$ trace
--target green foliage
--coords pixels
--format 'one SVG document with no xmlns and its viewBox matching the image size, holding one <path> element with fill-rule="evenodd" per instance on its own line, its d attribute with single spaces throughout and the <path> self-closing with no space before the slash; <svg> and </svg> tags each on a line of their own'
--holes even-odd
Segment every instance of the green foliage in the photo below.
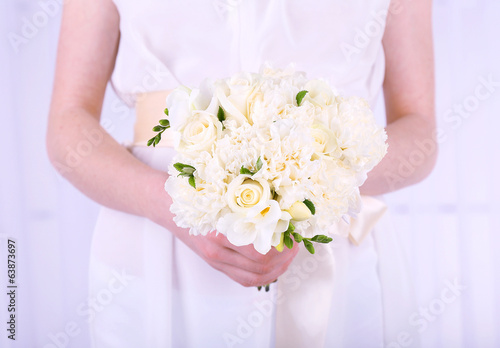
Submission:
<svg viewBox="0 0 500 348">
<path fill-rule="evenodd" d="M 189 185 L 196 189 L 196 184 L 194 176 L 194 172 L 197 170 L 192 166 L 178 162 L 174 164 L 173 163 L 174 168 L 179 172 L 179 176 L 187 177 Z"/>
<path fill-rule="evenodd" d="M 315 215 L 315 207 L 312 201 L 311 201 L 307 199 L 306 198 L 303 202 L 311 212 L 312 215 Z"/>
<path fill-rule="evenodd" d="M 153 127 L 152 129 L 153 131 L 158 133 L 152 138 L 148 140 L 147 145 L 148 146 L 154 145 L 152 146 L 155 147 L 161 140 L 161 135 L 166 129 L 170 128 L 170 123 L 168 119 L 159 119 L 159 124 Z M 168 108 L 165 108 L 164 112 L 168 117 L 169 111 L 168 113 Z"/>
<path fill-rule="evenodd" d="M 307 90 L 303 90 L 299 92 L 296 96 L 297 107 L 298 106 L 300 106 L 304 98 L 308 92 Z"/>
<path fill-rule="evenodd" d="M 250 175 L 252 176 L 255 174 L 262 168 L 263 164 L 261 157 L 259 156 L 256 162 L 255 169 L 257 170 L 253 171 L 249 170 L 251 169 L 245 168 L 243 165 L 240 169 L 240 174 Z"/>
</svg>

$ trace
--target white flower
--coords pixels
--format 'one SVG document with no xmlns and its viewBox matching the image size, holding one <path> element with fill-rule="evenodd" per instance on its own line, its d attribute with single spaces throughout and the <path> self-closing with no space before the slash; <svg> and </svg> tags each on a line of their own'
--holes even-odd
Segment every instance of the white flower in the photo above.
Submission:
<svg viewBox="0 0 500 348">
<path fill-rule="evenodd" d="M 387 136 L 384 129 L 376 124 L 372 113 L 367 102 L 361 98 L 352 97 L 347 99 L 337 98 L 338 102 L 338 113 L 337 117 L 333 117 L 330 122 L 330 127 L 337 137 L 338 145 L 342 151 L 343 163 L 354 170 L 359 173 L 367 173 L 384 157 L 387 151 L 387 146 L 386 142 Z"/>
<path fill-rule="evenodd" d="M 325 81 L 319 80 L 310 80 L 305 84 L 304 89 L 308 91 L 303 101 L 308 101 L 316 106 L 323 107 L 333 104 L 335 101 L 335 96 L 334 92 L 330 86 Z"/>
<path fill-rule="evenodd" d="M 287 211 L 291 216 L 293 220 L 298 221 L 304 221 L 308 219 L 312 216 L 312 214 L 308 207 L 302 202 L 300 201 L 296 201 Z"/>
<path fill-rule="evenodd" d="M 200 110 L 205 111 L 214 115 L 218 113 L 219 102 L 214 93 L 215 89 L 214 83 L 210 79 L 205 79 L 201 84 L 199 89 L 193 89 L 190 98 L 192 110 Z"/>
<path fill-rule="evenodd" d="M 317 234 L 342 234 L 334 226 L 346 215 L 356 216 L 360 208 L 359 186 L 366 180 L 368 172 L 379 163 L 387 151 L 385 130 L 376 124 L 368 104 L 361 97 L 342 98 L 323 80 L 307 80 L 304 73 L 296 72 L 292 66 L 281 70 L 264 66 L 260 74 L 240 73 L 229 78 L 213 81 L 205 80 L 198 89 L 178 88 L 167 98 L 170 122 L 176 138 L 176 148 L 178 152 L 173 161 L 187 164 L 195 168 L 194 177 L 196 188 L 189 185 L 187 177 L 177 177 L 178 172 L 171 166 L 169 170 L 170 176 L 165 186 L 173 201 L 171 209 L 175 216 L 174 220 L 179 226 L 189 228 L 192 234 L 205 234 L 216 229 L 227 236 L 234 245 L 253 245 L 258 252 L 265 253 L 279 244 L 283 233 L 292 222 L 296 232 L 309 239 Z M 315 204 L 315 216 L 303 202 L 306 198 Z M 224 130 L 217 116 L 220 107 L 225 113 Z M 297 106 L 296 95 L 303 90 L 309 91 Z M 239 170 L 244 167 L 254 175 L 241 175 Z"/>
<path fill-rule="evenodd" d="M 235 120 L 239 126 L 240 126 L 247 122 L 247 118 L 243 112 L 239 109 L 244 107 L 238 104 L 243 104 L 244 94 L 237 97 L 236 96 L 233 98 L 237 100 L 237 105 L 232 103 L 236 100 L 231 100 L 228 98 L 231 94 L 231 90 L 227 83 L 224 79 L 216 82 L 215 87 L 215 95 L 217 98 L 225 113 L 225 118 L 231 120 Z"/>
<path fill-rule="evenodd" d="M 234 245 L 239 246 L 253 244 L 255 249 L 261 254 L 265 254 L 270 250 L 272 246 L 278 245 L 280 234 L 287 230 L 289 221 L 291 217 L 287 212 L 282 212 L 277 201 L 270 200 L 254 206 L 246 211 L 246 214 L 236 213 L 230 213 L 221 218 L 217 224 L 217 230 L 225 234 L 230 242 Z"/>
<path fill-rule="evenodd" d="M 257 88 L 260 81 L 259 75 L 255 74 L 245 73 L 238 73 L 233 76 L 227 80 L 227 84 L 229 89 L 229 94 L 227 100 L 233 104 L 244 116 L 248 118 L 249 112 L 249 107 L 248 98 L 254 91 Z"/>
<path fill-rule="evenodd" d="M 319 123 L 314 123 L 310 129 L 310 133 L 314 141 L 315 154 L 320 156 L 323 155 L 328 155 L 337 158 L 341 156 L 341 151 L 337 143 L 337 139 L 334 133 L 324 125 Z"/>
<path fill-rule="evenodd" d="M 179 144 L 177 150 L 185 154 L 192 155 L 196 155 L 201 152 L 206 151 L 210 151 L 216 140 L 221 136 L 222 126 L 219 120 L 213 115 L 204 111 L 197 111 L 185 122 L 184 126 L 179 129 L 181 135 Z"/>
<path fill-rule="evenodd" d="M 176 131 L 180 129 L 183 124 L 191 117 L 190 98 L 191 90 L 187 88 L 182 86 L 174 90 L 167 96 L 166 103 L 169 113 L 170 126 L 172 130 Z"/>
<path fill-rule="evenodd" d="M 223 189 L 212 184 L 196 178 L 196 190 L 189 185 L 187 178 L 177 176 L 176 170 L 170 169 L 170 175 L 165 184 L 165 189 L 171 197 L 173 202 L 169 210 L 175 215 L 174 221 L 179 227 L 190 228 L 190 233 L 194 235 L 200 234 L 205 235 L 216 228 L 216 222 L 221 216 L 221 212 L 228 206 L 223 198 Z"/>
<path fill-rule="evenodd" d="M 271 198 L 271 192 L 270 187 L 266 180 L 259 178 L 252 179 L 249 175 L 241 174 L 233 180 L 229 185 L 226 195 L 227 203 L 232 212 L 245 214 L 250 208 L 267 201 Z"/>
</svg>

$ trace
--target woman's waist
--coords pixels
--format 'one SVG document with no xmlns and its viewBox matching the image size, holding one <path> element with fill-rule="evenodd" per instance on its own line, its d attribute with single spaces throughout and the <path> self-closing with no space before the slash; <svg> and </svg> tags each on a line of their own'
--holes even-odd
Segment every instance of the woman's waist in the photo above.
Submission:
<svg viewBox="0 0 500 348">
<path fill-rule="evenodd" d="M 136 119 L 134 127 L 134 133 L 133 146 L 147 146 L 148 141 L 157 135 L 157 132 L 153 131 L 153 128 L 159 124 L 159 120 L 167 117 L 164 112 L 166 105 L 166 97 L 171 91 L 168 90 L 164 91 L 156 91 L 139 94 L 136 99 L 135 107 Z M 172 131 L 169 128 L 163 131 L 161 138 L 161 142 L 157 143 L 155 147 L 173 147 L 174 144 Z"/>
</svg>

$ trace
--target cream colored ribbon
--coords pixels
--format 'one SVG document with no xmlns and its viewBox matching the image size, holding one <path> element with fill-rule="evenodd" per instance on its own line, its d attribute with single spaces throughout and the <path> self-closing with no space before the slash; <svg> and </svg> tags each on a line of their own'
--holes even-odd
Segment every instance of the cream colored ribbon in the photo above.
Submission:
<svg viewBox="0 0 500 348">
<path fill-rule="evenodd" d="M 300 248 L 299 252 L 288 271 L 278 279 L 276 297 L 276 348 L 311 347 L 323 347 L 328 327 L 334 283 L 335 267 L 335 261 L 332 249 L 329 245 L 316 245 L 317 254 L 312 255 L 304 248 Z M 139 95 L 136 102 L 136 121 L 134 129 L 134 145 L 145 146 L 148 140 L 156 134 L 151 129 L 158 124 L 158 120 L 165 117 L 163 112 L 168 91 L 159 91 Z M 370 196 L 361 196 L 362 206 L 361 211 L 356 218 L 351 218 L 349 224 L 342 222 L 336 226 L 338 234 L 348 236 L 352 244 L 359 245 L 373 229 L 378 221 L 388 209 L 383 202 Z M 174 147 L 173 138 L 169 129 L 163 133 L 162 140 L 157 146 Z M 296 277 L 290 277 L 291 273 L 296 271 L 303 273 Z M 308 272 L 308 268 L 315 271 Z"/>
<path fill-rule="evenodd" d="M 166 106 L 166 98 L 170 91 L 157 91 L 153 92 L 143 93 L 138 95 L 135 103 L 136 119 L 134 130 L 134 137 L 133 146 L 147 146 L 147 141 L 157 134 L 151 129 L 157 125 L 160 119 L 168 118 L 164 113 Z M 162 135 L 162 139 L 157 146 L 164 147 L 174 147 L 173 135 L 171 129 L 166 129 Z"/>
<path fill-rule="evenodd" d="M 350 218 L 350 225 L 347 225 L 349 229 L 349 238 L 352 243 L 356 245 L 359 245 L 373 229 L 377 223 L 387 210 L 385 203 L 371 196 L 361 196 L 362 206 L 360 214 L 355 218 Z"/>
<path fill-rule="evenodd" d="M 288 271 L 278 279 L 276 319 L 276 348 L 311 347 L 324 347 L 328 325 L 335 282 L 335 261 L 332 248 L 328 245 L 319 245 L 315 248 L 318 252 L 314 255 L 309 254 L 305 248 L 301 248 Z M 356 245 L 360 244 L 372 230 L 387 209 L 386 205 L 380 200 L 367 196 L 361 196 L 362 202 L 362 208 L 356 219 L 351 219 L 350 225 L 343 222 L 339 223 L 337 232 L 343 235 L 348 235 L 351 242 Z"/>
</svg>

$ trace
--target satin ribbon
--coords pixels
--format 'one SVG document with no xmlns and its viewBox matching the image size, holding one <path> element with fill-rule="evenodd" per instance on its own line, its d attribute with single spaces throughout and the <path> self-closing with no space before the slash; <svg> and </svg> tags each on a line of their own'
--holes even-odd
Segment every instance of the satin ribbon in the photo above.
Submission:
<svg viewBox="0 0 500 348">
<path fill-rule="evenodd" d="M 316 245 L 316 254 L 311 255 L 305 248 L 301 248 L 288 271 L 278 279 L 276 295 L 276 348 L 311 347 L 324 347 L 331 307 L 331 303 L 334 286 L 335 266 L 335 261 L 332 249 L 329 245 Z M 151 130 L 157 124 L 159 119 L 165 118 L 163 111 L 165 107 L 168 91 L 158 91 L 139 95 L 136 101 L 136 121 L 134 129 L 134 146 L 145 146 L 148 140 L 157 134 Z M 342 221 L 335 227 L 338 234 L 348 237 L 352 244 L 359 245 L 373 229 L 378 221 L 388 209 L 383 202 L 370 196 L 361 196 L 362 207 L 360 212 L 356 218 L 351 218 L 349 223 Z M 163 134 L 161 142 L 156 146 L 174 147 L 171 131 L 167 129 Z M 300 281 L 291 281 L 290 275 L 298 270 L 303 273 Z M 306 271 L 314 267 L 313 273 Z"/>
<path fill-rule="evenodd" d="M 331 309 L 332 297 L 335 284 L 334 280 L 335 274 L 335 261 L 332 248 L 328 245 L 315 245 L 317 253 L 311 256 L 305 248 L 301 248 L 288 271 L 278 279 L 276 318 L 276 348 L 311 347 L 324 347 Z M 361 211 L 356 218 L 352 218 L 349 224 L 342 221 L 335 227 L 338 234 L 348 236 L 352 244 L 359 245 L 366 238 L 387 210 L 386 204 L 375 198 L 368 196 L 361 196 L 362 204 Z M 299 277 L 302 281 L 289 281 L 290 277 L 297 279 L 297 271 L 307 275 Z M 311 272 L 307 272 L 308 269 L 315 269 Z"/>
<path fill-rule="evenodd" d="M 164 113 L 166 106 L 166 98 L 170 91 L 156 91 L 154 92 L 143 93 L 138 95 L 135 103 L 136 119 L 134 127 L 134 137 L 133 146 L 146 146 L 148 140 L 158 134 L 151 129 L 157 125 L 160 119 L 168 118 Z M 162 140 L 155 146 L 164 147 L 174 147 L 173 135 L 171 129 L 166 129 L 162 135 Z"/>
<path fill-rule="evenodd" d="M 363 239 L 372 231 L 376 224 L 385 213 L 387 211 L 387 207 L 385 203 L 371 196 L 361 196 L 362 204 L 361 213 L 355 218 L 351 218 L 349 233 L 349 238 L 352 243 L 359 246 Z"/>
</svg>

